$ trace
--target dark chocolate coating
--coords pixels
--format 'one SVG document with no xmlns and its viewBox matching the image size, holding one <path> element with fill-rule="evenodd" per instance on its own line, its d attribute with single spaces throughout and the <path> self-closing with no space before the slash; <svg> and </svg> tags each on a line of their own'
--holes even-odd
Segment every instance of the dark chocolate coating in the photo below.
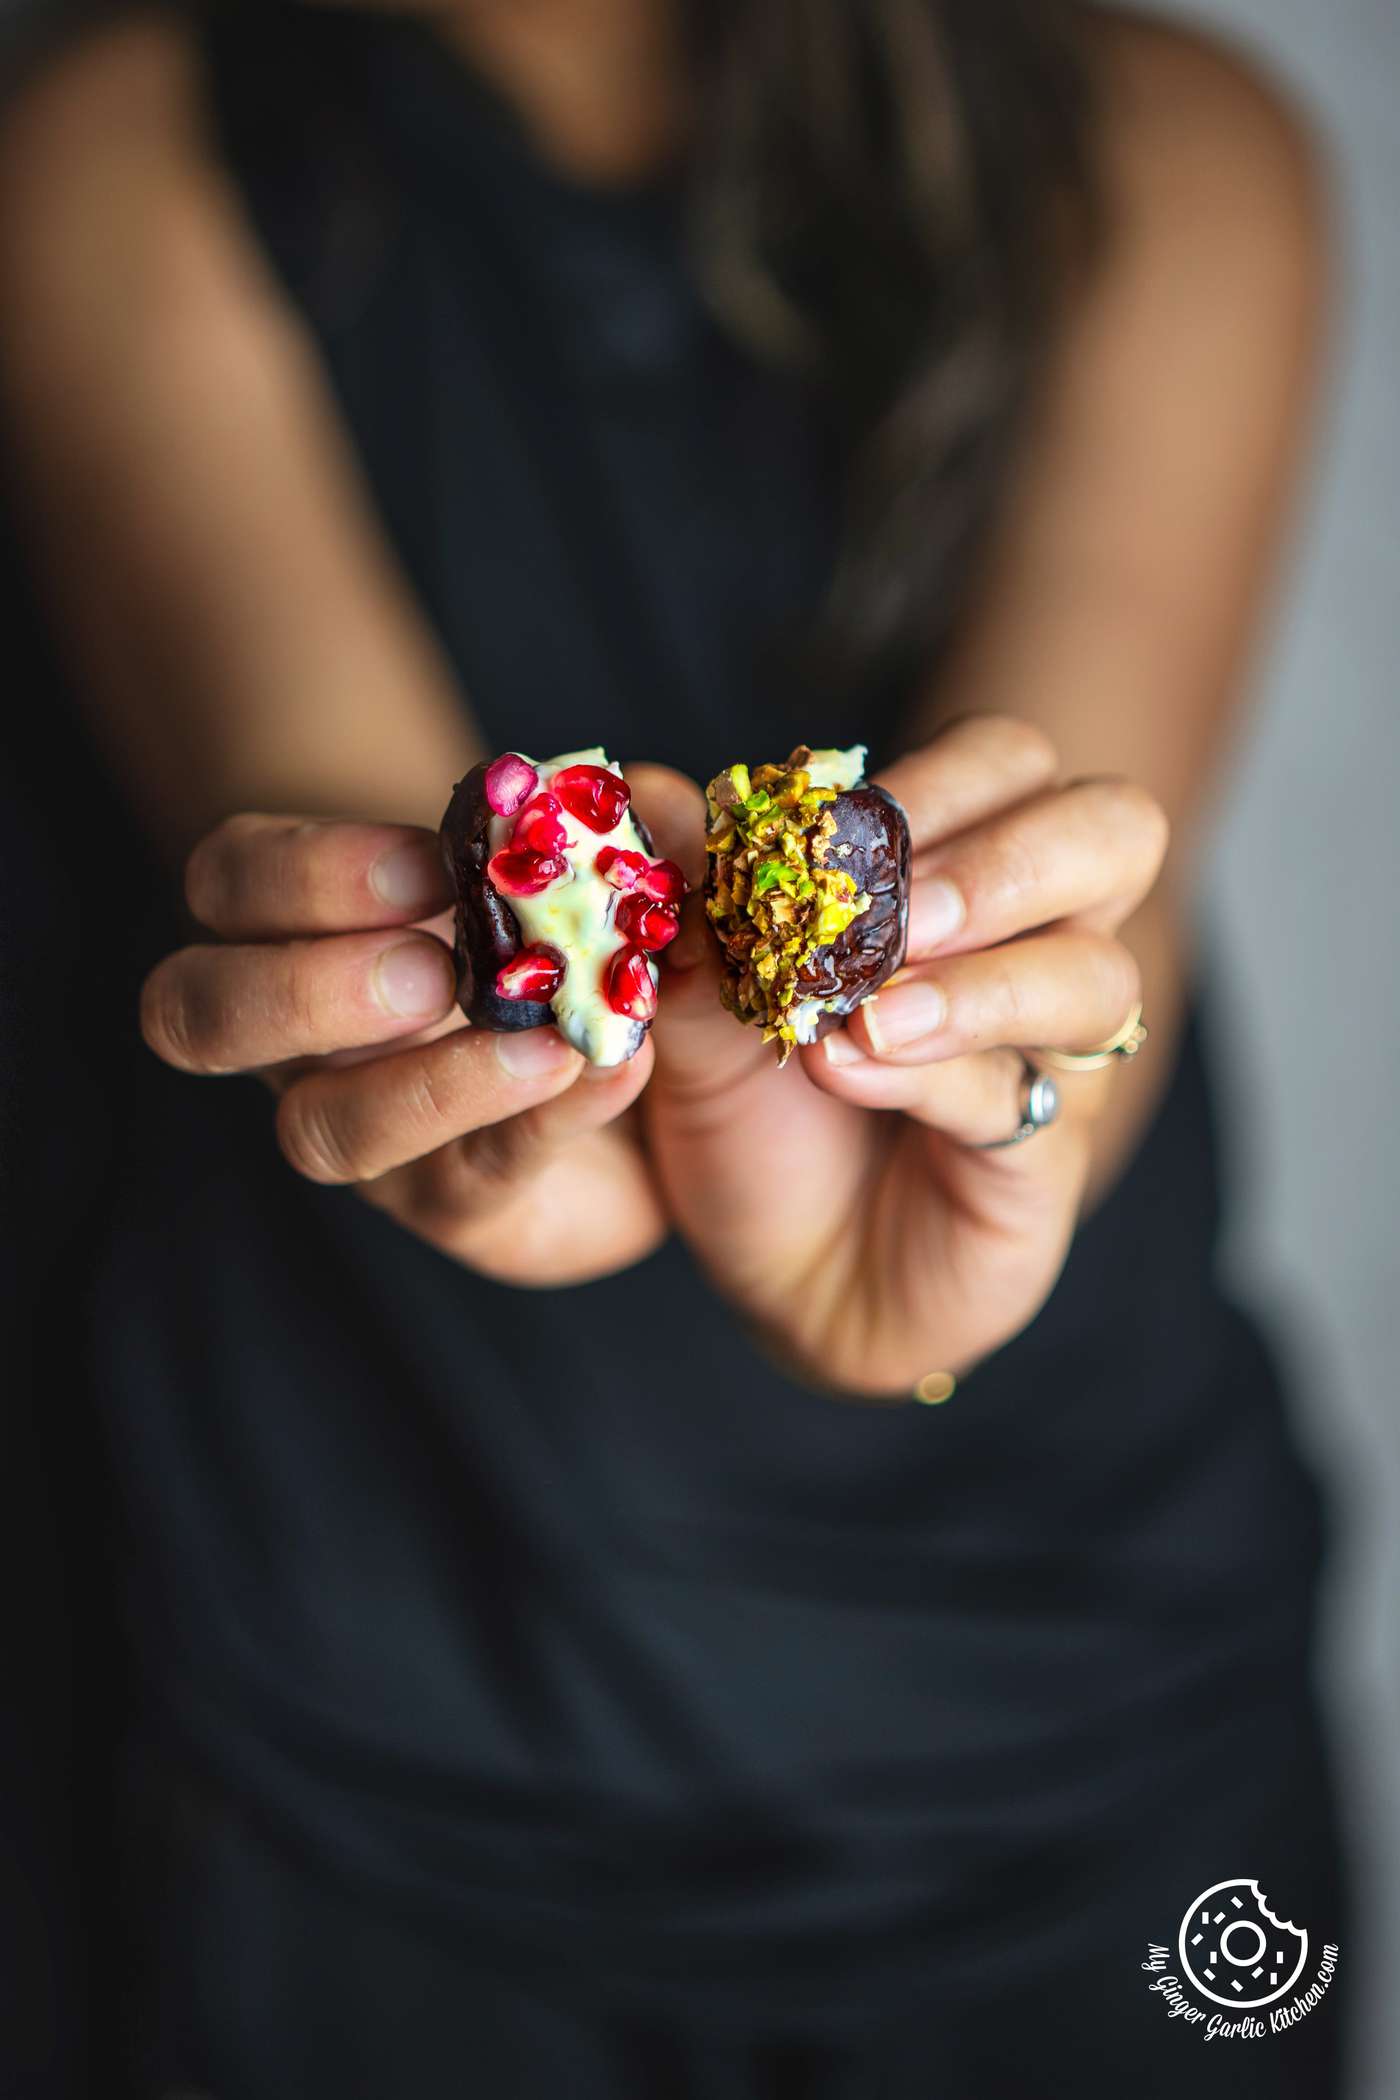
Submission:
<svg viewBox="0 0 1400 2100">
<path fill-rule="evenodd" d="M 489 827 L 493 813 L 485 794 L 486 763 L 478 763 L 456 784 L 439 832 L 442 856 L 455 893 L 454 947 L 458 1005 L 471 1023 L 500 1033 L 553 1025 L 554 1015 L 549 1003 L 501 998 L 495 988 L 497 974 L 522 946 L 519 925 L 507 902 L 487 879 L 485 867 L 490 856 Z"/>
<path fill-rule="evenodd" d="M 911 841 L 903 809 L 882 787 L 863 783 L 840 794 L 830 806 L 838 827 L 827 851 L 826 866 L 842 869 L 871 897 L 871 905 L 828 946 L 819 950 L 799 974 L 796 985 L 801 999 L 835 1000 L 834 1010 L 820 1014 L 815 1027 L 815 1040 L 823 1038 L 895 972 L 905 955 L 911 874 Z M 853 850 L 843 857 L 836 849 L 848 843 Z"/>
</svg>

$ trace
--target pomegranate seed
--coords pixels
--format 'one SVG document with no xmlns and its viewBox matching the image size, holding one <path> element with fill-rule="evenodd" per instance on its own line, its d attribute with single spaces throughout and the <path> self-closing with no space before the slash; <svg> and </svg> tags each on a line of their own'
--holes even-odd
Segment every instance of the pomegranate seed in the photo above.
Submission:
<svg viewBox="0 0 1400 2100">
<path fill-rule="evenodd" d="M 561 853 L 566 845 L 566 832 L 561 820 L 561 804 L 552 794 L 545 792 L 533 797 L 520 811 L 511 838 L 512 848 L 549 855 Z"/>
<path fill-rule="evenodd" d="M 508 896 L 525 896 L 538 894 L 555 882 L 566 879 L 570 873 L 567 861 L 560 856 L 512 847 L 497 852 L 488 862 L 487 873 L 497 891 Z"/>
<path fill-rule="evenodd" d="M 507 752 L 496 759 L 487 769 L 484 780 L 486 798 L 492 810 L 500 816 L 512 816 L 533 792 L 538 780 L 537 771 L 517 753 Z"/>
<path fill-rule="evenodd" d="M 566 767 L 551 778 L 550 787 L 571 814 L 593 831 L 602 833 L 614 829 L 630 803 L 630 790 L 625 781 L 608 769 L 588 764 Z"/>
<path fill-rule="evenodd" d="M 668 905 L 678 905 L 687 892 L 688 884 L 679 866 L 672 861 L 664 859 L 649 864 L 646 874 L 640 878 L 638 885 L 645 894 L 660 903 Z"/>
<path fill-rule="evenodd" d="M 665 947 L 679 933 L 679 916 L 675 907 L 657 903 L 638 892 L 619 899 L 615 914 L 615 926 L 627 939 L 645 950 L 654 952 Z"/>
<path fill-rule="evenodd" d="M 634 1020 L 647 1022 L 655 1015 L 658 1003 L 657 988 L 648 959 L 640 948 L 630 945 L 617 951 L 605 967 L 603 982 L 604 995 L 611 1010 Z"/>
<path fill-rule="evenodd" d="M 566 958 L 557 950 L 545 942 L 523 946 L 497 973 L 496 990 L 502 998 L 540 1002 L 549 1000 L 562 982 L 567 968 Z"/>
<path fill-rule="evenodd" d="M 649 873 L 650 865 L 645 856 L 638 852 L 605 845 L 596 855 L 594 865 L 599 875 L 615 889 L 622 891 L 632 891 Z"/>
</svg>

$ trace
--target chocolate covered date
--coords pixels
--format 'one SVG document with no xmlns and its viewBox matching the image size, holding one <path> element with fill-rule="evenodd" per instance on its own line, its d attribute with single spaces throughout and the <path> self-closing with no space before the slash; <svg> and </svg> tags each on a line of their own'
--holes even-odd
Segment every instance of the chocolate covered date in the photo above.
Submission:
<svg viewBox="0 0 1400 2100">
<path fill-rule="evenodd" d="M 732 766 L 708 784 L 706 913 L 724 954 L 723 1002 L 743 1021 L 762 1026 L 765 1040 L 777 1040 L 784 1061 L 795 1044 L 813 1044 L 833 1029 L 901 965 L 906 947 L 911 849 L 905 814 L 889 793 L 863 780 L 865 746 L 838 751 L 799 746 L 783 765 Z"/>
<path fill-rule="evenodd" d="M 499 1032 L 554 1025 L 592 1064 L 619 1065 L 635 1054 L 657 1009 L 658 972 L 651 957 L 674 937 L 686 884 L 676 864 L 655 857 L 645 828 L 630 809 L 630 791 L 617 766 L 597 747 L 539 763 L 511 751 L 472 768 L 456 786 L 440 828 L 440 843 L 456 899 L 454 942 L 458 1003 L 472 1024 Z"/>
</svg>

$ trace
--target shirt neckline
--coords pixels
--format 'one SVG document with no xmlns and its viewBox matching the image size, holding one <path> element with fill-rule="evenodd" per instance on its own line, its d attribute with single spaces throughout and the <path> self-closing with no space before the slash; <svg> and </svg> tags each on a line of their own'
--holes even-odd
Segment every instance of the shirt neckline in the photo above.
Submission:
<svg viewBox="0 0 1400 2100">
<path fill-rule="evenodd" d="M 491 159 L 572 217 L 587 217 L 626 225 L 674 218 L 687 189 L 686 172 L 682 160 L 622 182 L 601 181 L 572 173 L 548 157 L 535 142 L 520 111 L 459 46 L 447 44 L 426 21 L 391 22 L 390 97 L 408 121 L 409 134 L 440 163 L 462 172 Z"/>
</svg>

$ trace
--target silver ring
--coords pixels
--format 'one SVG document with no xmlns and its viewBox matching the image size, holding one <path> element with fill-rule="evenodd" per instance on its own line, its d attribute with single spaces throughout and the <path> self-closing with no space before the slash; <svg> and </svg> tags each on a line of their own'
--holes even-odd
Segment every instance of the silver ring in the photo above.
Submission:
<svg viewBox="0 0 1400 2100">
<path fill-rule="evenodd" d="M 1011 1136 L 978 1144 L 972 1149 L 1002 1149 L 1019 1144 L 1056 1120 L 1060 1109 L 1060 1093 L 1053 1076 L 1036 1065 L 1021 1052 L 1022 1069 L 1020 1094 L 1020 1123 Z"/>
</svg>

